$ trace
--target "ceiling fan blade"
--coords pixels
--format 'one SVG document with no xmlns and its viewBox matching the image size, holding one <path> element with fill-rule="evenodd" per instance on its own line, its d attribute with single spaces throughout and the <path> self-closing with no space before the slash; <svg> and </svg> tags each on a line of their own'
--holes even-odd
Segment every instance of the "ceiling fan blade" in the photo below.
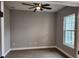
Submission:
<svg viewBox="0 0 79 59">
<path fill-rule="evenodd" d="M 42 7 L 42 8 L 51 10 L 53 8 L 47 7 Z"/>
<path fill-rule="evenodd" d="M 35 5 L 39 5 L 39 3 L 32 3 Z"/>
<path fill-rule="evenodd" d="M 28 9 L 32 9 L 36 7 L 31 7 Z"/>
<path fill-rule="evenodd" d="M 34 6 L 34 5 L 29 4 L 25 3 L 22 3 L 22 5 Z"/>
<path fill-rule="evenodd" d="M 36 9 L 34 9 L 34 12 L 36 12 Z"/>
<path fill-rule="evenodd" d="M 42 11 L 43 11 L 43 8 L 39 9 Z"/>
<path fill-rule="evenodd" d="M 43 4 L 45 5 L 41 5 L 44 6 L 50 6 L 50 4 Z"/>
</svg>

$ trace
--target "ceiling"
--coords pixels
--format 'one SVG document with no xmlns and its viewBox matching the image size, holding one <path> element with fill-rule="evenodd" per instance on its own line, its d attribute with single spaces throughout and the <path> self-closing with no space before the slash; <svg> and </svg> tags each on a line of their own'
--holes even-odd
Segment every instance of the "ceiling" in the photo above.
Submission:
<svg viewBox="0 0 79 59">
<path fill-rule="evenodd" d="M 23 4 L 20 4 L 24 2 L 25 3 L 32 4 L 36 2 L 39 3 L 45 4 L 46 3 L 50 4 L 49 8 L 50 7 L 53 9 L 49 10 L 44 9 L 43 11 L 48 12 L 55 12 L 66 6 L 71 6 L 75 7 L 79 6 L 79 2 L 73 2 L 65 1 L 67 2 L 59 1 L 6 1 L 5 4 L 9 9 L 21 10 L 32 11 L 35 9 L 30 9 L 28 8 L 32 6 L 21 5 Z"/>
</svg>

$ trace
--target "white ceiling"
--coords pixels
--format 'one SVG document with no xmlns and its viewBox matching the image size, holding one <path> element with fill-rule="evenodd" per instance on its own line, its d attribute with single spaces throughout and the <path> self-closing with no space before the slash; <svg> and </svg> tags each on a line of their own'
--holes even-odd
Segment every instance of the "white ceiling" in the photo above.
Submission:
<svg viewBox="0 0 79 59">
<path fill-rule="evenodd" d="M 35 9 L 30 9 L 28 8 L 32 6 L 26 6 L 21 4 L 22 2 L 30 4 L 33 4 L 35 2 L 44 4 L 47 3 L 51 5 L 49 7 L 53 8 L 50 10 L 43 9 L 45 10 L 42 11 L 51 12 L 55 12 L 66 6 L 79 6 L 79 2 L 71 2 L 65 1 L 67 2 L 60 1 L 62 2 L 58 1 L 29 1 L 31 2 L 27 1 L 7 1 L 6 0 L 5 5 L 8 5 L 6 6 L 10 9 L 22 10 L 33 11 Z"/>
</svg>

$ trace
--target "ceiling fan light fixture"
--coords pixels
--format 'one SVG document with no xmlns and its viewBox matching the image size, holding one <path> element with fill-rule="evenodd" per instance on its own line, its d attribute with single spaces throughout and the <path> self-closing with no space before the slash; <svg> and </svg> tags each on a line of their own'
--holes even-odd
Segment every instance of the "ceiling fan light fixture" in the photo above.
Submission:
<svg viewBox="0 0 79 59">
<path fill-rule="evenodd" d="M 38 6 L 38 7 L 35 8 L 37 9 L 38 11 L 42 8 Z"/>
<path fill-rule="evenodd" d="M 24 5 L 33 6 L 28 9 L 33 9 L 34 7 L 34 12 L 39 11 L 43 11 L 43 9 L 46 9 L 51 10 L 53 8 L 47 6 L 50 6 L 50 4 L 46 4 L 38 3 L 29 4 L 25 3 L 21 3 Z"/>
</svg>

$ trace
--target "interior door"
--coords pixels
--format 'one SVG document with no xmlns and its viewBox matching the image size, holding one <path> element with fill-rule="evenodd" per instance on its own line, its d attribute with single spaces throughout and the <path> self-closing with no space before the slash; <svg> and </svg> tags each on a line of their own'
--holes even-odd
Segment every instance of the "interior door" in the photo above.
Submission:
<svg viewBox="0 0 79 59">
<path fill-rule="evenodd" d="M 1 43 L 1 17 L 0 19 L 0 58 L 2 54 Z"/>
<path fill-rule="evenodd" d="M 0 19 L 0 57 L 2 53 L 1 50 L 2 52 L 1 47 L 1 16 Z M 1 10 L 1 1 L 0 3 L 0 12 Z"/>
<path fill-rule="evenodd" d="M 1 0 L 0 2 L 0 58 L 2 55 L 2 48 L 1 43 L 2 45 L 1 40 L 1 17 L 3 17 L 3 13 L 1 11 Z"/>
<path fill-rule="evenodd" d="M 2 54 L 1 43 L 1 16 L 0 18 L 0 58 Z M 1 10 L 1 1 L 0 3 L 0 12 Z"/>
</svg>

